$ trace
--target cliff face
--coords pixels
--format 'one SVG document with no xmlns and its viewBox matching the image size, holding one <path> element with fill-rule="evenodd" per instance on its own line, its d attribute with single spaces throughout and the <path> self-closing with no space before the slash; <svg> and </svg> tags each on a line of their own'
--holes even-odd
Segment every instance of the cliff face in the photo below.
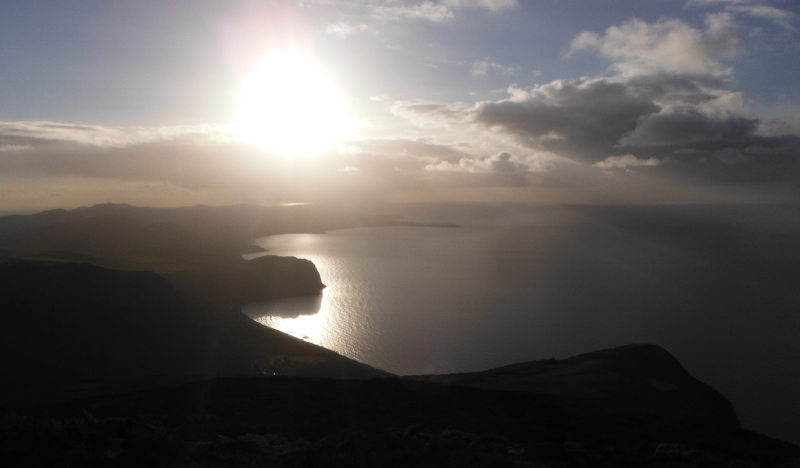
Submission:
<svg viewBox="0 0 800 468">
<path fill-rule="evenodd" d="M 739 422 L 730 402 L 716 390 L 691 376 L 669 352 L 657 345 L 635 344 L 583 354 L 562 360 L 545 360 L 520 363 L 480 372 L 432 376 L 411 376 L 407 379 L 428 381 L 487 389 L 537 393 L 586 400 L 597 403 L 615 413 L 641 418 L 701 425 L 728 427 L 739 427 Z"/>
<path fill-rule="evenodd" d="M 87 264 L 43 262 L 13 261 L 0 263 L 0 297 L 4 302 L 0 316 L 0 367 L 3 371 L 2 386 L 47 385 L 51 387 L 73 383 L 117 382 L 155 376 L 178 377 L 196 377 L 221 375 L 256 375 L 273 374 L 339 377 L 374 377 L 388 374 L 343 357 L 333 352 L 262 326 L 239 314 L 201 306 L 178 291 L 165 279 L 153 273 L 116 271 Z M 298 275 L 310 275 L 309 266 L 302 263 Z M 283 258 L 278 263 L 291 266 L 296 263 Z M 243 289 L 244 298 L 256 291 Z M 258 284 L 254 281 L 246 286 L 256 289 Z"/>
</svg>

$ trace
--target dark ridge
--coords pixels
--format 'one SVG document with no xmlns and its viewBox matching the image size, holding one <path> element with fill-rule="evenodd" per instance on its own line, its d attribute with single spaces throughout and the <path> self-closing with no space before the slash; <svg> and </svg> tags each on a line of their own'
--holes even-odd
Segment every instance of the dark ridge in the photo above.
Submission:
<svg viewBox="0 0 800 468">
<path fill-rule="evenodd" d="M 280 377 L 216 379 L 164 390 L 98 397 L 29 408 L 0 416 L 0 453 L 11 466 L 56 466 L 335 467 L 537 467 L 566 468 L 589 467 L 737 467 L 760 468 L 795 467 L 800 463 L 800 447 L 735 428 L 699 428 L 678 422 L 650 421 L 609 414 L 603 407 L 584 400 L 529 393 L 495 391 L 396 379 L 340 380 Z"/>
<path fill-rule="evenodd" d="M 716 390 L 691 376 L 671 354 L 660 346 L 649 344 L 634 344 L 596 351 L 560 360 L 555 359 L 526 362 L 473 373 L 404 377 L 411 380 L 427 381 L 497 390 L 528 392 L 583 399 L 595 402 L 617 413 L 636 417 L 722 427 L 739 427 L 739 421 L 730 402 Z"/>
</svg>

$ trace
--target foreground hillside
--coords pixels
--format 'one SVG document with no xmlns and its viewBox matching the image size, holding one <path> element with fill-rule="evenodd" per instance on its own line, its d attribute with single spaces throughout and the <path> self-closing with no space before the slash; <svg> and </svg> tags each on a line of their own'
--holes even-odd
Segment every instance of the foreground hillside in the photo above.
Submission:
<svg viewBox="0 0 800 468">
<path fill-rule="evenodd" d="M 522 392 L 503 392 L 395 379 L 341 380 L 282 377 L 216 379 L 166 390 L 71 401 L 55 405 L 34 407 L 0 416 L 0 456 L 12 466 L 55 466 L 300 467 L 658 467 L 704 467 L 775 468 L 800 466 L 800 447 L 735 428 L 693 424 L 623 415 L 589 401 Z"/>
<path fill-rule="evenodd" d="M 578 399 L 594 403 L 616 413 L 634 417 L 688 424 L 728 427 L 739 427 L 739 421 L 730 402 L 713 388 L 690 375 L 672 355 L 660 346 L 649 344 L 634 344 L 596 351 L 560 360 L 552 359 L 519 363 L 479 372 L 457 374 L 409 376 L 405 378 L 412 380 L 496 390 L 541 394 Z"/>
</svg>

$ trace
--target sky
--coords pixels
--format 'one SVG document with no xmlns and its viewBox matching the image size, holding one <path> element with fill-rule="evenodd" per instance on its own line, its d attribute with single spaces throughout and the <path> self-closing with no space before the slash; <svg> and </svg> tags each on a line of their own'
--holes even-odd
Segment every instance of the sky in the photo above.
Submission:
<svg viewBox="0 0 800 468">
<path fill-rule="evenodd" d="M 800 2 L 785 0 L 604 0 L 302 0 L 292 1 L 128 0 L 32 1 L 0 2 L 0 211 L 66 208 L 110 202 L 150 206 L 250 203 L 387 202 L 508 203 L 797 203 L 800 195 Z"/>
</svg>

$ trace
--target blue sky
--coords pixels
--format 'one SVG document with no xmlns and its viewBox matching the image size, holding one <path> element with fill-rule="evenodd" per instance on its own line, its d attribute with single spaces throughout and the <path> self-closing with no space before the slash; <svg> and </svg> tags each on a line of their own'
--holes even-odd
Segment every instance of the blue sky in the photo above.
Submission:
<svg viewBox="0 0 800 468">
<path fill-rule="evenodd" d="M 347 200 L 546 203 L 660 203 L 798 201 L 800 176 L 800 20 L 800 4 L 791 1 L 737 0 L 578 1 L 574 0 L 468 0 L 148 1 L 96 1 L 4 2 L 0 7 L 0 186 L 4 210 L 79 206 L 108 201 L 146 205 Z M 333 83 L 357 129 L 328 142 L 315 154 L 287 155 L 269 146 L 269 128 L 255 145 L 236 132 L 243 101 L 256 98 L 241 93 L 259 63 L 276 50 L 289 48 L 314 61 L 313 75 L 276 92 L 286 107 L 263 104 L 271 118 L 250 116 L 250 129 L 298 113 L 296 128 L 310 115 L 332 115 L 314 90 L 325 85 L 316 74 Z M 310 125 L 279 132 L 310 136 L 322 131 Z"/>
</svg>

